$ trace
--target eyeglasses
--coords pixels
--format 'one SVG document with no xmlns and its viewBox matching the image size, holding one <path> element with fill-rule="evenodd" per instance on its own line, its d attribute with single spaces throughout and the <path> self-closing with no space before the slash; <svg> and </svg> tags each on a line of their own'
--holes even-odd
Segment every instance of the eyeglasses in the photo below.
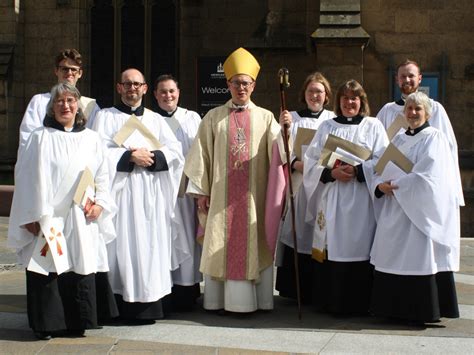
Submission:
<svg viewBox="0 0 474 355">
<path fill-rule="evenodd" d="M 137 89 L 143 86 L 144 85 L 146 85 L 146 83 L 136 82 L 121 82 L 120 84 L 127 90 L 133 87 L 135 89 Z"/>
<path fill-rule="evenodd" d="M 255 82 L 251 81 L 241 81 L 233 80 L 235 81 L 230 81 L 231 85 L 235 88 L 240 88 L 242 86 L 244 89 L 249 87 L 249 86 Z"/>
<path fill-rule="evenodd" d="M 54 100 L 54 103 L 59 106 L 64 106 L 66 103 L 69 107 L 77 102 L 77 99 L 73 97 L 69 97 L 65 99 L 62 99 Z"/>
<path fill-rule="evenodd" d="M 67 74 L 70 70 L 73 75 L 77 75 L 81 69 L 80 67 L 74 67 L 62 66 L 58 66 L 59 70 L 64 74 Z"/>
</svg>

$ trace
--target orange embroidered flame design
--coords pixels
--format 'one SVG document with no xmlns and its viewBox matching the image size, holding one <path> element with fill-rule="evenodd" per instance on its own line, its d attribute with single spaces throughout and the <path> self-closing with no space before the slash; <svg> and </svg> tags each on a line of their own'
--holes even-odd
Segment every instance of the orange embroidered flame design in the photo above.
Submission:
<svg viewBox="0 0 474 355">
<path fill-rule="evenodd" d="M 40 255 L 44 257 L 46 257 L 47 251 L 49 250 L 49 246 L 48 243 L 45 243 L 45 244 L 41 250 Z"/>
<path fill-rule="evenodd" d="M 53 234 L 47 237 L 51 241 L 53 241 L 53 239 L 56 239 L 56 244 L 57 252 L 59 256 L 63 255 L 63 252 L 59 241 L 55 238 L 62 237 L 61 231 L 56 233 L 56 232 L 53 226 L 52 228 L 51 226 L 50 231 Z M 46 255 L 49 249 L 49 246 L 47 241 L 41 250 L 40 253 L 41 256 L 46 257 Z"/>
</svg>

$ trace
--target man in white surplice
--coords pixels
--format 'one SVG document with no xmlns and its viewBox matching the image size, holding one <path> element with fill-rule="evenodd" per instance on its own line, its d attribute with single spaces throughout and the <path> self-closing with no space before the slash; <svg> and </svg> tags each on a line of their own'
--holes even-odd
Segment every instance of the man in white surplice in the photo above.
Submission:
<svg viewBox="0 0 474 355">
<path fill-rule="evenodd" d="M 112 184 L 112 194 L 119 209 L 115 222 L 117 233 L 116 242 L 109 245 L 110 280 L 118 303 L 121 318 L 129 320 L 151 322 L 164 316 L 160 299 L 171 292 L 172 283 L 171 278 L 172 261 L 171 226 L 184 160 L 181 151 L 181 147 L 170 128 L 156 113 L 144 108 L 142 100 L 147 88 L 143 74 L 135 69 L 126 69 L 121 76 L 121 80 L 117 85 L 117 90 L 121 97 L 121 102 L 113 107 L 99 111 L 93 128 L 100 133 L 108 152 L 108 160 Z M 118 146 L 113 139 L 133 114 L 144 125 L 162 145 L 159 149 L 150 148 L 144 141 L 135 140 L 134 146 Z"/>
<path fill-rule="evenodd" d="M 376 116 L 382 123 L 387 130 L 398 116 L 402 115 L 406 97 L 410 94 L 418 91 L 422 80 L 421 70 L 417 62 L 410 60 L 406 60 L 397 66 L 397 73 L 395 79 L 401 91 L 401 97 L 399 100 L 385 104 Z M 437 101 L 430 99 L 432 110 L 430 120 L 430 125 L 435 128 L 443 132 L 448 141 L 453 159 L 456 165 L 458 165 L 458 147 L 456 139 L 450 120 L 446 111 L 442 104 Z M 461 202 L 464 203 L 462 187 L 460 175 L 457 168 L 456 175 L 458 190 L 458 196 Z M 397 133 L 402 133 L 406 130 L 401 130 Z"/>
<path fill-rule="evenodd" d="M 20 127 L 20 140 L 19 144 L 20 148 L 25 145 L 31 132 L 35 129 L 42 126 L 46 115 L 46 107 L 52 96 L 47 92 L 34 95 L 28 105 L 22 120 Z M 68 83 L 76 87 L 77 81 L 83 76 L 82 58 L 81 54 L 75 49 L 64 49 L 55 57 L 55 67 L 54 72 L 57 78 L 57 83 Z M 89 128 L 92 127 L 92 123 L 96 114 L 100 109 L 95 100 L 88 97 L 82 96 L 78 104 L 87 120 L 86 126 Z"/>
<path fill-rule="evenodd" d="M 177 234 L 179 244 L 184 243 L 190 253 L 180 264 L 178 268 L 172 272 L 173 285 L 171 299 L 173 310 L 178 311 L 191 310 L 196 298 L 200 296 L 200 288 L 199 284 L 202 280 L 202 275 L 199 270 L 201 251 L 201 247 L 196 241 L 197 216 L 195 202 L 192 197 L 184 194 L 184 182 L 181 182 L 176 209 L 177 219 L 182 221 L 173 225 L 173 234 Z M 197 133 L 201 120 L 198 113 L 178 106 L 180 92 L 177 81 L 171 74 L 159 75 L 154 84 L 154 95 L 158 105 L 157 111 L 164 119 L 182 145 L 182 153 L 185 157 Z"/>
</svg>

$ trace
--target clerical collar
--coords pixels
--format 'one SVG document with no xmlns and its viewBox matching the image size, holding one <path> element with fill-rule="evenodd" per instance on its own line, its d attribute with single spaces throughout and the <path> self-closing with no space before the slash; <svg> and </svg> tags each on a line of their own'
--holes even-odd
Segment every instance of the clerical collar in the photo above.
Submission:
<svg viewBox="0 0 474 355">
<path fill-rule="evenodd" d="M 400 106 L 404 106 L 405 104 L 406 99 L 408 95 L 404 94 L 401 94 L 401 98 L 399 100 L 395 101 L 396 104 Z"/>
<path fill-rule="evenodd" d="M 349 124 L 356 125 L 360 124 L 363 119 L 364 118 L 360 115 L 357 115 L 353 117 L 338 116 L 333 119 L 338 123 L 343 124 Z"/>
<path fill-rule="evenodd" d="M 172 117 L 175 113 L 177 111 L 177 107 L 174 111 L 169 112 L 165 110 L 161 109 L 162 108 L 158 106 L 157 111 L 161 116 L 166 117 Z"/>
<path fill-rule="evenodd" d="M 129 115 L 134 114 L 137 116 L 142 116 L 144 113 L 144 108 L 143 103 L 135 109 L 127 105 L 121 101 L 113 107 L 124 113 L 131 114 Z"/>
<path fill-rule="evenodd" d="M 424 129 L 430 126 L 427 120 L 423 125 L 415 129 L 408 128 L 406 132 L 405 133 L 406 135 L 413 136 L 415 135 Z"/>
<path fill-rule="evenodd" d="M 242 111 L 248 109 L 249 103 L 248 103 L 244 105 L 238 105 L 232 102 L 231 104 L 233 109 L 235 109 L 239 111 Z"/>
<path fill-rule="evenodd" d="M 48 127 L 56 129 L 62 131 L 66 131 L 63 125 L 62 125 L 58 122 L 52 117 L 48 115 L 46 115 L 44 119 L 43 124 L 45 127 Z M 84 130 L 85 126 L 84 125 L 80 126 L 78 126 L 75 122 L 73 128 L 68 132 L 79 132 Z"/>
<path fill-rule="evenodd" d="M 396 104 L 400 106 L 404 106 L 405 104 L 405 100 L 402 98 L 398 99 L 400 100 L 395 101 Z"/>
<path fill-rule="evenodd" d="M 297 112 L 300 117 L 312 117 L 310 118 L 318 119 L 324 110 L 325 109 L 323 109 L 318 112 L 311 111 L 311 110 L 307 108 L 299 111 L 297 111 Z"/>
</svg>

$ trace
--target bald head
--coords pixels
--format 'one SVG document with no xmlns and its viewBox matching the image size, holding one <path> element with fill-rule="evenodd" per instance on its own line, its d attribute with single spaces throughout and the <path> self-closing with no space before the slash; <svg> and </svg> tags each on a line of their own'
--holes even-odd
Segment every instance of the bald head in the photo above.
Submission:
<svg viewBox="0 0 474 355">
<path fill-rule="evenodd" d="M 121 77 L 121 82 L 117 84 L 117 91 L 121 96 L 122 102 L 131 107 L 136 107 L 141 105 L 143 95 L 146 94 L 148 88 L 143 74 L 138 70 L 133 68 L 129 68 L 122 72 Z"/>
<path fill-rule="evenodd" d="M 136 76 L 140 76 L 140 82 L 145 82 L 145 78 L 144 76 L 138 69 L 134 68 L 129 68 L 125 70 L 124 70 L 121 75 L 121 82 L 124 82 L 124 78 L 125 78 L 131 75 Z"/>
</svg>

